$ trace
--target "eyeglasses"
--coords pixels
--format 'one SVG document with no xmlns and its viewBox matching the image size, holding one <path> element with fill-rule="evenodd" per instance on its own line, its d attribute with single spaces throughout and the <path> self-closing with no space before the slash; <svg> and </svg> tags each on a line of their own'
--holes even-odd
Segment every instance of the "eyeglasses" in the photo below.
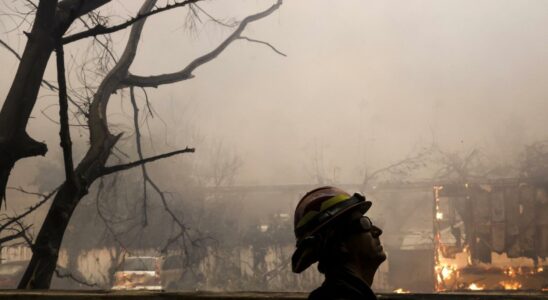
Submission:
<svg viewBox="0 0 548 300">
<path fill-rule="evenodd" d="M 371 220 L 366 216 L 365 216 L 360 217 L 360 218 L 350 222 L 347 226 L 347 232 L 352 233 L 358 233 L 371 231 L 373 229 L 373 225 Z"/>
<path fill-rule="evenodd" d="M 373 225 L 371 220 L 367 216 L 363 216 L 355 220 L 351 221 L 345 225 L 338 227 L 335 232 L 335 237 L 342 238 L 352 234 L 362 233 L 372 231 L 372 235 L 380 235 L 383 231 Z M 317 236 L 319 235 L 311 235 L 297 242 L 297 248 L 303 246 L 307 244 L 310 245 L 316 244 L 322 239 Z"/>
</svg>

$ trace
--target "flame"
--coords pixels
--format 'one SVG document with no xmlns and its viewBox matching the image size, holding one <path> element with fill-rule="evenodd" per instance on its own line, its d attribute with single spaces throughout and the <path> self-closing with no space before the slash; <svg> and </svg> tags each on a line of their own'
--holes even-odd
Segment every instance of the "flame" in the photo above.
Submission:
<svg viewBox="0 0 548 300">
<path fill-rule="evenodd" d="M 485 287 L 481 285 L 475 284 L 477 283 L 473 283 L 469 285 L 468 288 L 469 289 L 474 291 L 483 290 Z"/>
<path fill-rule="evenodd" d="M 441 212 L 436 212 L 436 219 L 439 220 L 443 220 L 443 213 Z"/>
<path fill-rule="evenodd" d="M 452 265 L 441 263 L 439 265 L 435 266 L 435 270 L 437 274 L 437 280 L 440 284 L 446 280 L 450 279 L 454 275 L 457 268 L 455 265 Z"/>
<path fill-rule="evenodd" d="M 410 291 L 400 288 L 397 289 L 392 292 L 399 294 L 405 294 L 410 293 Z"/>
<path fill-rule="evenodd" d="M 522 286 L 523 285 L 519 282 L 515 281 L 502 281 L 498 284 L 502 285 L 505 290 L 517 290 L 521 288 Z"/>
<path fill-rule="evenodd" d="M 441 274 L 443 279 L 449 279 L 454 274 L 456 267 L 456 266 L 447 265 L 442 267 Z"/>
<path fill-rule="evenodd" d="M 516 275 L 517 275 L 515 270 L 513 269 L 515 268 L 509 267 L 503 272 L 508 276 L 511 277 L 516 277 Z"/>
<path fill-rule="evenodd" d="M 434 274 L 436 278 L 434 289 L 438 292 L 460 289 L 467 289 L 472 291 L 491 290 L 519 290 L 524 288 L 548 291 L 548 286 L 542 286 L 542 282 L 534 281 L 539 273 L 544 273 L 548 265 L 540 265 L 524 258 L 509 258 L 504 254 L 498 255 L 494 253 L 494 261 L 490 264 L 482 263 L 472 260 L 471 250 L 466 240 L 459 250 L 454 244 L 446 244 L 444 237 L 449 232 L 443 218 L 448 216 L 442 212 L 441 205 L 443 198 L 439 198 L 443 186 L 434 186 L 433 236 L 434 248 Z M 393 291 L 397 293 L 404 292 L 401 288 Z M 464 188 L 470 188 L 470 184 L 466 183 Z M 481 283 L 473 282 L 481 279 Z"/>
</svg>

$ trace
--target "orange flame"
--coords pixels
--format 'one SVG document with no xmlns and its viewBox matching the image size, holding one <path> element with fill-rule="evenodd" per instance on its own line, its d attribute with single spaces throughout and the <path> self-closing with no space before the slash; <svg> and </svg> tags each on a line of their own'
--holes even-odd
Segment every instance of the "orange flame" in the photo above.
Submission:
<svg viewBox="0 0 548 300">
<path fill-rule="evenodd" d="M 480 290 L 482 290 L 486 287 L 485 286 L 476 284 L 477 283 L 473 283 L 468 286 L 469 291 L 470 290 L 476 291 Z"/>
<path fill-rule="evenodd" d="M 509 267 L 503 272 L 508 276 L 511 277 L 516 277 L 516 270 L 513 269 L 515 268 Z"/>
<path fill-rule="evenodd" d="M 517 290 L 521 288 L 522 286 L 523 285 L 519 282 L 515 281 L 502 281 L 498 284 L 502 285 L 505 290 Z"/>
</svg>

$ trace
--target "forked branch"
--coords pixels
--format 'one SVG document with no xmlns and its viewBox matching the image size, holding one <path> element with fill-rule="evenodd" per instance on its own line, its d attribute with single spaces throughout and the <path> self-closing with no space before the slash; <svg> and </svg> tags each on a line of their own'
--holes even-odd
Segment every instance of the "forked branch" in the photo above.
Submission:
<svg viewBox="0 0 548 300">
<path fill-rule="evenodd" d="M 199 1 L 201 0 L 186 0 L 186 1 L 170 4 L 160 8 L 157 8 L 148 12 L 141 14 L 139 14 L 123 23 L 110 27 L 106 27 L 101 24 L 97 25 L 90 29 L 86 31 L 80 32 L 66 37 L 62 39 L 62 43 L 66 44 L 80 40 L 89 37 L 107 34 L 113 33 L 124 29 L 143 19 L 156 14 L 179 7 L 182 7 Z"/>
<path fill-rule="evenodd" d="M 181 70 L 177 72 L 152 76 L 141 76 L 130 74 L 128 76 L 123 82 L 128 86 L 151 87 L 157 87 L 164 84 L 168 84 L 186 80 L 193 78 L 192 72 L 202 65 L 216 58 L 221 53 L 234 41 L 241 38 L 241 35 L 249 23 L 259 20 L 271 14 L 279 8 L 283 1 L 279 0 L 276 3 L 264 11 L 247 17 L 242 20 L 234 32 L 228 37 L 216 48 L 208 53 L 197 58 Z"/>
</svg>

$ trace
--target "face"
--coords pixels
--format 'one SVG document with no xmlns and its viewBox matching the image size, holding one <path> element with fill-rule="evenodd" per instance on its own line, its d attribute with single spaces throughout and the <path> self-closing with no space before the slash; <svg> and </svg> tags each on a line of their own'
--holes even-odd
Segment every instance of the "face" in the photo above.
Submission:
<svg viewBox="0 0 548 300">
<path fill-rule="evenodd" d="M 365 265 L 377 267 L 387 258 L 381 242 L 379 238 L 383 231 L 378 227 L 372 224 L 368 218 L 364 217 L 365 219 L 360 220 L 362 230 L 360 230 L 355 233 L 350 235 L 345 241 L 345 245 L 349 254 L 365 264 Z"/>
</svg>

